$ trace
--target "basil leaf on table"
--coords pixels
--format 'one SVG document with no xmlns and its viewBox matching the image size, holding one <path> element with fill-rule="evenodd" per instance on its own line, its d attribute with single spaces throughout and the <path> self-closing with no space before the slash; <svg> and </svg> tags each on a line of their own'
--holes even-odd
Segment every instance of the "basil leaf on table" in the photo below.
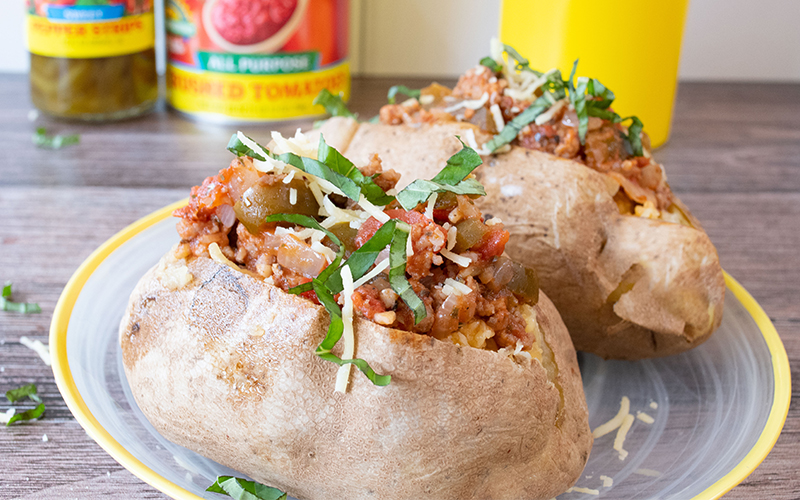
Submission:
<svg viewBox="0 0 800 500">
<path fill-rule="evenodd" d="M 9 281 L 7 281 L 2 288 L 2 293 L 0 296 L 0 310 L 8 312 L 15 312 L 24 314 L 41 313 L 41 307 L 36 303 L 25 303 L 15 302 L 11 300 L 12 293 L 11 289 L 13 284 Z"/>
<path fill-rule="evenodd" d="M 37 402 L 41 402 L 37 394 L 37 386 L 34 384 L 29 384 L 20 387 L 16 389 L 12 389 L 6 392 L 6 397 L 9 401 L 13 403 L 18 401 L 26 397 L 30 397 Z M 33 399 L 32 396 L 36 396 L 36 399 Z"/>
<path fill-rule="evenodd" d="M 80 143 L 80 134 L 62 135 L 57 134 L 53 135 L 48 135 L 47 130 L 43 127 L 38 127 L 33 135 L 32 140 L 35 146 L 46 149 L 60 149 L 67 146 Z"/>
<path fill-rule="evenodd" d="M 230 476 L 219 476 L 213 484 L 206 489 L 206 491 L 222 494 L 233 498 L 237 500 L 287 500 L 287 494 L 275 488 L 264 485 L 260 483 Z"/>
</svg>

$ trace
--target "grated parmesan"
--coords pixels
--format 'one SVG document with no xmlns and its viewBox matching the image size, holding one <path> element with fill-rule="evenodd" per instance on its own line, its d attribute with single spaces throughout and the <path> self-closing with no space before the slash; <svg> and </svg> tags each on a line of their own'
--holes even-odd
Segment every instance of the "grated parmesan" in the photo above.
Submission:
<svg viewBox="0 0 800 500">
<path fill-rule="evenodd" d="M 554 115 L 564 107 L 567 103 L 567 99 L 561 99 L 548 109 L 548 110 L 536 117 L 534 121 L 536 125 L 541 125 L 551 120 Z"/>
<path fill-rule="evenodd" d="M 572 487 L 565 491 L 565 493 L 570 493 L 572 492 L 588 494 L 593 495 L 598 495 L 600 494 L 599 490 L 582 487 Z"/>
<path fill-rule="evenodd" d="M 352 274 L 349 266 L 343 266 L 341 273 L 343 288 L 342 294 L 344 299 L 342 310 L 343 329 L 342 338 L 344 342 L 344 347 L 341 359 L 346 360 L 353 359 L 355 343 L 353 325 L 353 303 L 352 296 L 354 292 L 354 286 Z M 345 393 L 347 389 L 352 364 L 344 364 L 338 369 L 335 388 L 335 392 Z"/>
<path fill-rule="evenodd" d="M 652 416 L 643 412 L 639 411 L 637 414 L 636 418 L 643 422 L 647 424 L 653 424 L 655 420 Z"/>
<path fill-rule="evenodd" d="M 22 336 L 20 339 L 20 343 L 24 346 L 36 352 L 42 360 L 47 366 L 51 366 L 51 356 L 49 350 L 49 346 L 45 344 L 38 340 L 32 341 L 26 336 Z"/>
<path fill-rule="evenodd" d="M 388 258 L 383 260 L 374 267 L 371 271 L 364 275 L 358 280 L 354 284 L 354 289 L 356 289 L 363 285 L 376 276 L 388 268 L 390 263 Z"/>
<path fill-rule="evenodd" d="M 448 295 L 452 295 L 454 293 L 458 295 L 466 295 L 472 292 L 472 289 L 464 283 L 457 281 L 451 278 L 448 278 L 444 280 L 443 292 Z M 449 289 L 446 288 L 449 287 Z"/>
<path fill-rule="evenodd" d="M 653 409 L 657 409 L 658 407 L 658 403 L 654 401 L 652 401 L 649 405 L 650 408 Z"/>
<path fill-rule="evenodd" d="M 289 201 L 291 205 L 296 205 L 297 201 L 297 196 L 298 194 L 296 189 L 294 188 L 290 188 L 289 191 Z"/>
<path fill-rule="evenodd" d="M 503 223 L 501 219 L 496 217 L 494 217 L 485 222 L 485 224 L 488 226 L 492 226 L 497 224 L 501 224 Z"/>
<path fill-rule="evenodd" d="M 451 251 L 443 248 L 440 252 L 441 255 L 446 258 L 457 264 L 461 267 L 465 268 L 469 266 L 472 262 L 470 258 L 457 254 Z"/>
<path fill-rule="evenodd" d="M 456 244 L 457 240 L 457 228 L 454 226 L 452 226 L 447 229 L 447 241 L 446 250 L 451 251 Z"/>
<path fill-rule="evenodd" d="M 605 435 L 615 430 L 621 426 L 624 418 L 630 411 L 630 401 L 627 396 L 623 396 L 621 402 L 620 409 L 616 416 L 607 422 L 594 429 L 593 436 L 596 439 Z"/>
<path fill-rule="evenodd" d="M 613 479 L 610 477 L 605 475 L 601 475 L 600 478 L 603 482 L 603 487 L 607 488 L 613 486 Z"/>
<path fill-rule="evenodd" d="M 390 220 L 389 216 L 383 212 L 383 207 L 377 206 L 373 204 L 366 199 L 362 193 L 359 197 L 359 206 L 366 212 L 377 220 L 382 224 L 386 223 Z"/>
<path fill-rule="evenodd" d="M 476 110 L 484 106 L 484 104 L 489 100 L 489 94 L 485 91 L 481 97 L 481 98 L 474 100 L 464 100 L 452 106 L 448 107 L 443 110 L 446 113 L 452 113 L 462 108 L 466 108 Z"/>
<path fill-rule="evenodd" d="M 642 468 L 634 470 L 635 475 L 636 474 L 651 477 L 659 477 L 663 474 L 655 470 Z"/>
<path fill-rule="evenodd" d="M 289 184 L 294 178 L 295 175 L 297 171 L 296 169 L 291 169 L 288 175 L 284 178 L 282 182 L 285 184 Z"/>
<path fill-rule="evenodd" d="M 624 442 L 630 429 L 633 426 L 634 418 L 632 414 L 626 414 L 617 432 L 613 446 L 615 450 L 619 452 L 619 456 L 620 460 L 624 460 L 629 455 L 627 451 L 623 449 Z"/>
<path fill-rule="evenodd" d="M 502 130 L 505 126 L 505 123 L 500 109 L 498 104 L 493 104 L 489 107 L 495 124 L 495 128 L 498 130 Z"/>
<path fill-rule="evenodd" d="M 434 218 L 434 210 L 436 201 L 438 197 L 438 193 L 434 191 L 429 198 L 424 215 L 432 221 Z"/>
</svg>

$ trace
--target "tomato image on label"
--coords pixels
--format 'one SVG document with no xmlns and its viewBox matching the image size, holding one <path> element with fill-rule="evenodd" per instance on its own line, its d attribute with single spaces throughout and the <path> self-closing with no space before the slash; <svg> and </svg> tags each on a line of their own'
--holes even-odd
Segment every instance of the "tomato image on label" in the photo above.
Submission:
<svg viewBox="0 0 800 500">
<path fill-rule="evenodd" d="M 286 24 L 297 7 L 297 0 L 218 0 L 213 6 L 211 15 L 213 26 L 221 36 L 230 42 L 239 45 L 249 45 L 264 41 L 274 35 Z"/>
</svg>

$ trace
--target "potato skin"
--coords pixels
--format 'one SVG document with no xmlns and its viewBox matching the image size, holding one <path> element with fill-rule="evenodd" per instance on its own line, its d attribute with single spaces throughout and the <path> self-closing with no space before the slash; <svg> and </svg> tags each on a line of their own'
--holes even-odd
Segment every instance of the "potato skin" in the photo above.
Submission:
<svg viewBox="0 0 800 500">
<path fill-rule="evenodd" d="M 124 367 L 136 401 L 150 422 L 166 438 L 304 500 L 343 498 L 364 499 L 549 499 L 564 491 L 578 479 L 593 445 L 579 369 L 570 338 L 552 303 L 543 294 L 534 310 L 559 368 L 555 386 L 537 360 L 525 367 L 498 353 L 453 345 L 425 336 L 382 327 L 366 320 L 356 320 L 356 355 L 367 360 L 378 372 L 392 375 L 391 385 L 377 388 L 355 369 L 346 395 L 333 392 L 337 367 L 313 354 L 325 334 L 329 318 L 324 308 L 205 258 L 191 258 L 186 265 L 194 279 L 180 290 L 169 289 L 165 273 L 185 262 L 165 258 L 138 283 L 119 328 Z"/>
<path fill-rule="evenodd" d="M 692 348 L 706 340 L 721 322 L 724 300 L 725 284 L 716 249 L 688 211 L 695 228 L 620 214 L 611 196 L 605 176 L 579 163 L 514 146 L 510 152 L 487 157 L 475 173 L 485 187 L 488 195 L 475 201 L 483 213 L 499 217 L 512 234 L 505 251 L 514 259 L 537 270 L 542 288 L 553 301 L 568 328 L 576 348 L 607 358 L 632 360 L 676 354 Z M 489 137 L 471 124 L 451 123 L 413 127 L 362 123 L 347 143 L 344 154 L 358 164 L 378 152 L 385 168 L 397 169 L 406 185 L 416 178 L 428 178 L 461 146 L 455 136 L 464 136 L 470 128 L 482 144 Z M 633 288 L 615 301 L 615 290 L 621 283 L 635 282 Z M 333 119 L 320 130 L 326 137 L 328 129 L 340 129 L 343 119 Z"/>
</svg>

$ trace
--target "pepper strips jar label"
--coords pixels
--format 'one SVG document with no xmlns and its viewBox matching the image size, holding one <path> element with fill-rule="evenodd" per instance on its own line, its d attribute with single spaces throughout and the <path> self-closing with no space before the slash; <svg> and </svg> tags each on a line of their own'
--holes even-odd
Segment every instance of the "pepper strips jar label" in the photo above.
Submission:
<svg viewBox="0 0 800 500">
<path fill-rule="evenodd" d="M 323 88 L 349 96 L 350 86 L 349 66 L 346 60 L 348 37 L 348 0 L 167 0 L 166 12 L 168 64 L 167 71 L 167 100 L 173 108 L 192 115 L 216 121 L 264 121 L 290 119 L 325 113 L 322 107 L 313 105 L 314 98 Z"/>
<path fill-rule="evenodd" d="M 132 54 L 154 47 L 155 36 L 153 6 L 152 0 L 28 0 L 27 27 L 28 50 L 33 54 L 49 57 L 80 59 L 102 58 Z"/>
</svg>

